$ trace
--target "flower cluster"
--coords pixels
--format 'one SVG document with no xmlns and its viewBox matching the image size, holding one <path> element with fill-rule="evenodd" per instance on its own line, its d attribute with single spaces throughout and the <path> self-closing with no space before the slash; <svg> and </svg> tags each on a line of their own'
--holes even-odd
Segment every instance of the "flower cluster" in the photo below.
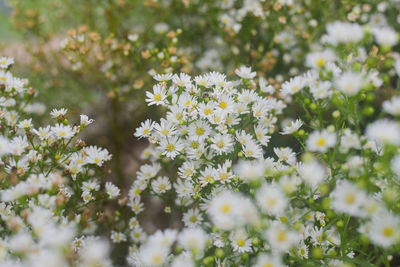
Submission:
<svg viewBox="0 0 400 267">
<path fill-rule="evenodd" d="M 70 125 L 67 118 L 67 109 L 55 109 L 49 114 L 56 120 L 54 124 L 36 128 L 28 112 L 36 105 L 32 102 L 37 91 L 28 86 L 28 80 L 16 77 L 9 71 L 14 62 L 12 58 L 2 58 L 0 74 L 1 101 L 0 108 L 1 119 L 0 152 L 1 159 L 0 222 L 2 234 L 0 240 L 2 266 L 66 266 L 70 265 L 83 266 L 106 266 L 112 264 L 108 258 L 109 246 L 107 241 L 96 235 L 97 222 L 105 205 L 89 206 L 95 201 L 105 202 L 106 198 L 113 199 L 119 195 L 119 189 L 109 182 L 102 184 L 107 175 L 103 164 L 112 158 L 107 150 L 94 146 L 87 146 L 78 136 L 85 127 L 94 122 L 85 115 L 81 115 L 79 124 Z"/>
<path fill-rule="evenodd" d="M 390 262 L 400 245 L 399 185 L 398 180 L 399 164 L 400 127 L 393 116 L 397 116 L 398 97 L 391 94 L 381 107 L 376 101 L 384 87 L 391 87 L 391 81 L 381 74 L 386 71 L 396 76 L 395 64 L 376 64 L 375 60 L 397 62 L 397 54 L 387 52 L 395 43 L 382 42 L 373 29 L 369 31 L 354 23 L 335 22 L 327 26 L 327 34 L 321 38 L 321 43 L 329 43 L 329 49 L 311 51 L 307 56 L 308 71 L 282 83 L 278 89 L 247 67 L 239 67 L 235 72 L 239 79 L 231 81 L 224 74 L 213 72 L 193 78 L 183 73 L 155 75 L 156 84 L 146 93 L 148 105 L 163 106 L 166 115 L 158 122 L 146 119 L 133 135 L 149 140 L 150 145 L 143 153 L 143 158 L 149 162 L 142 165 L 129 192 L 128 205 L 135 214 L 125 231 L 131 238 L 126 241 L 132 244 L 127 261 L 136 266 L 195 266 L 199 264 L 230 266 L 236 265 L 269 266 L 301 265 L 305 263 L 330 265 L 384 263 Z M 169 229 L 146 236 L 137 216 L 145 209 L 144 199 L 149 196 L 161 198 L 166 205 L 165 212 L 171 214 L 178 213 L 184 226 L 180 231 Z M 380 45 L 381 49 L 371 45 L 368 51 L 355 45 L 362 42 Z M 339 34 L 335 29 L 341 27 L 351 31 Z M 374 107 L 382 110 L 380 117 L 374 116 Z M 286 146 L 281 146 L 276 139 L 286 140 Z M 375 247 L 375 252 L 365 250 L 367 246 Z M 297 118 L 286 119 L 294 114 Z"/>
</svg>

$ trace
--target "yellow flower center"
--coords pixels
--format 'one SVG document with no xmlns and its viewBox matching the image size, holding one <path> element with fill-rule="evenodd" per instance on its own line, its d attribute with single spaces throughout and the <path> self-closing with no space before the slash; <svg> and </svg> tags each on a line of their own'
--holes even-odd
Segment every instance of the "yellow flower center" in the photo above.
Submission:
<svg viewBox="0 0 400 267">
<path fill-rule="evenodd" d="M 224 102 L 220 102 L 219 107 L 223 109 L 227 108 L 227 103 L 223 101 Z"/>
<path fill-rule="evenodd" d="M 278 233 L 277 240 L 280 242 L 285 242 L 287 238 L 287 236 L 285 232 L 282 231 Z"/>
<path fill-rule="evenodd" d="M 319 58 L 316 63 L 318 67 L 320 67 L 324 66 L 326 61 L 324 60 L 326 59 L 320 58 Z"/>
<path fill-rule="evenodd" d="M 216 144 L 217 147 L 221 149 L 224 147 L 224 142 L 222 141 L 218 141 Z"/>
<path fill-rule="evenodd" d="M 172 152 L 175 148 L 176 147 L 172 144 L 168 144 L 166 148 L 168 152 Z"/>
<path fill-rule="evenodd" d="M 148 133 L 149 135 L 150 131 L 148 128 L 143 130 L 143 134 L 147 135 Z"/>
<path fill-rule="evenodd" d="M 322 137 L 318 139 L 317 142 L 317 146 L 322 147 L 320 146 L 324 146 L 326 142 L 324 138 L 323 139 Z"/>
<path fill-rule="evenodd" d="M 154 100 L 157 101 L 161 101 L 162 97 L 161 94 L 155 94 L 154 96 Z"/>
<path fill-rule="evenodd" d="M 225 214 L 230 212 L 231 208 L 232 207 L 228 204 L 225 204 L 221 206 L 221 209 L 222 213 L 226 213 Z"/>
<path fill-rule="evenodd" d="M 196 134 L 199 135 L 199 136 L 204 134 L 205 130 L 202 128 L 197 128 L 196 130 Z"/>
<path fill-rule="evenodd" d="M 205 108 L 204 110 L 204 114 L 207 115 L 211 114 L 212 112 L 213 111 L 209 108 Z"/>
<path fill-rule="evenodd" d="M 245 241 L 243 239 L 239 239 L 237 242 L 237 245 L 241 247 L 245 245 Z"/>
<path fill-rule="evenodd" d="M 349 204 L 350 205 L 354 203 L 355 201 L 355 196 L 352 194 L 347 194 L 345 200 L 346 204 Z"/>
<path fill-rule="evenodd" d="M 387 226 L 383 228 L 382 233 L 385 237 L 392 237 L 394 235 L 394 231 L 393 228 L 392 228 L 388 226 Z"/>
</svg>

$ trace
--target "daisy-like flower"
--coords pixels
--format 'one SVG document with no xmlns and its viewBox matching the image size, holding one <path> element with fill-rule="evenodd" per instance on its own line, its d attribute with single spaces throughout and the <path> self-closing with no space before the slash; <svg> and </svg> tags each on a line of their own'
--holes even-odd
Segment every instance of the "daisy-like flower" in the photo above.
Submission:
<svg viewBox="0 0 400 267">
<path fill-rule="evenodd" d="M 139 138 L 145 137 L 149 137 L 154 127 L 154 123 L 155 124 L 152 120 L 148 119 L 140 124 L 142 125 L 136 129 L 134 136 L 135 136 Z"/>
<path fill-rule="evenodd" d="M 200 171 L 199 180 L 200 185 L 203 187 L 209 184 L 210 183 L 214 183 L 215 180 L 217 176 L 217 173 L 215 169 L 209 166 L 207 166 L 204 170 Z"/>
<path fill-rule="evenodd" d="M 285 162 L 290 165 L 292 165 L 296 164 L 296 155 L 291 148 L 287 147 L 285 148 L 274 148 L 274 152 L 278 157 L 280 162 Z"/>
<path fill-rule="evenodd" d="M 283 264 L 282 260 L 278 255 L 274 254 L 275 255 L 271 255 L 264 253 L 262 253 L 257 257 L 257 261 L 256 262 L 255 267 L 282 267 L 287 266 Z"/>
<path fill-rule="evenodd" d="M 297 131 L 303 124 L 303 122 L 299 119 L 294 120 L 296 121 L 292 121 L 285 126 L 283 127 L 283 131 L 280 133 L 283 135 L 291 134 Z"/>
<path fill-rule="evenodd" d="M 182 220 L 184 223 L 186 227 L 192 227 L 192 228 L 200 225 L 203 220 L 203 218 L 201 214 L 198 209 L 190 209 L 185 213 L 184 212 Z"/>
<path fill-rule="evenodd" d="M 0 57 L 0 68 L 5 69 L 7 69 L 9 66 L 14 64 L 14 60 L 13 58 L 5 57 Z"/>
<path fill-rule="evenodd" d="M 171 189 L 171 184 L 168 178 L 169 177 L 162 176 L 164 177 L 158 177 L 157 179 L 153 180 L 151 184 L 153 191 L 157 194 L 162 194 L 166 192 Z"/>
<path fill-rule="evenodd" d="M 264 177 L 265 167 L 262 161 L 248 161 L 240 160 L 238 164 L 234 166 L 234 172 L 237 176 L 245 181 L 251 181 L 260 179 Z"/>
<path fill-rule="evenodd" d="M 336 134 L 328 131 L 327 130 L 319 131 L 316 130 L 310 134 L 306 142 L 307 148 L 311 151 L 324 153 L 328 151 L 328 148 L 335 146 L 336 142 Z"/>
<path fill-rule="evenodd" d="M 266 233 L 266 238 L 268 242 L 271 246 L 273 250 L 284 252 L 284 251 L 288 251 L 293 245 L 297 243 L 299 239 L 299 235 L 297 233 L 292 231 L 288 229 L 284 225 L 274 221 L 268 229 Z"/>
<path fill-rule="evenodd" d="M 197 121 L 189 126 L 188 130 L 189 138 L 200 142 L 207 138 L 210 135 L 211 131 L 211 127 L 205 122 L 201 120 L 199 121 Z"/>
<path fill-rule="evenodd" d="M 105 188 L 108 198 L 110 199 L 114 199 L 120 195 L 120 189 L 116 186 L 110 182 L 108 182 L 105 184 Z"/>
<path fill-rule="evenodd" d="M 99 166 L 102 166 L 104 162 L 109 160 L 111 159 L 111 155 L 109 153 L 107 149 L 105 149 L 99 148 L 95 146 L 88 146 L 90 147 L 85 147 L 84 150 L 87 156 L 87 162 L 93 164 L 95 164 Z"/>
<path fill-rule="evenodd" d="M 162 150 L 162 154 L 169 158 L 173 159 L 178 155 L 181 153 L 184 148 L 184 144 L 175 136 L 170 136 L 172 137 L 160 139 L 162 140 L 160 142 L 160 147 Z"/>
<path fill-rule="evenodd" d="M 380 144 L 384 144 L 399 145 L 400 143 L 400 128 L 397 122 L 386 119 L 382 119 L 374 122 L 368 125 L 366 129 L 366 135 L 368 139 L 375 141 Z"/>
<path fill-rule="evenodd" d="M 69 139 L 75 135 L 70 125 L 56 124 L 55 126 L 51 127 L 51 130 L 54 135 L 57 139 Z"/>
<path fill-rule="evenodd" d="M 252 79 L 256 76 L 256 72 L 252 72 L 251 67 L 241 66 L 241 67 L 235 70 L 236 75 L 244 79 Z"/>
<path fill-rule="evenodd" d="M 120 232 L 112 231 L 110 237 L 113 243 L 118 243 L 125 242 L 127 239 L 126 235 Z"/>
<path fill-rule="evenodd" d="M 362 75 L 358 73 L 352 72 L 346 72 L 342 74 L 335 80 L 336 87 L 347 96 L 353 96 L 357 94 L 361 89 L 364 85 L 364 79 Z"/>
<path fill-rule="evenodd" d="M 24 129 L 28 129 L 32 127 L 32 119 L 27 119 L 20 121 L 18 125 L 19 128 Z"/>
<path fill-rule="evenodd" d="M 306 65 L 312 68 L 320 68 L 324 67 L 327 62 L 331 62 L 335 60 L 336 57 L 334 52 L 328 49 L 327 50 L 309 53 L 307 56 L 306 61 Z"/>
<path fill-rule="evenodd" d="M 223 153 L 227 153 L 231 151 L 233 146 L 233 141 L 231 135 L 227 134 L 219 134 L 219 133 L 212 137 L 211 140 L 212 144 L 211 147 L 214 151 L 215 150 L 218 155 L 222 155 Z"/>
<path fill-rule="evenodd" d="M 208 236 L 206 232 L 202 229 L 198 227 L 194 228 L 187 228 L 185 229 L 179 234 L 178 239 L 178 244 L 182 246 L 184 248 L 190 251 L 190 250 L 194 250 L 200 253 L 202 252 L 206 245 L 207 239 L 208 241 Z"/>
<path fill-rule="evenodd" d="M 333 209 L 339 212 L 346 213 L 353 216 L 363 216 L 362 210 L 362 206 L 367 198 L 366 194 L 351 183 L 345 180 L 343 180 L 339 182 L 338 181 L 337 186 L 330 196 L 332 200 L 331 204 Z"/>
<path fill-rule="evenodd" d="M 165 82 L 171 80 L 173 78 L 173 74 L 169 73 L 165 74 L 157 74 L 153 76 L 154 79 L 159 82 Z"/>
<path fill-rule="evenodd" d="M 161 168 L 160 164 L 156 163 L 151 165 L 147 164 L 142 165 L 137 173 L 137 178 L 141 180 L 147 180 L 152 178 L 155 177 L 160 170 Z"/>
<path fill-rule="evenodd" d="M 94 120 L 89 118 L 87 115 L 81 114 L 80 117 L 80 124 L 84 126 L 87 126 L 93 123 L 94 121 Z"/>
<path fill-rule="evenodd" d="M 147 91 L 146 94 L 147 99 L 145 101 L 149 103 L 148 105 L 150 106 L 153 105 L 164 105 L 167 97 L 167 93 L 165 89 L 165 88 L 158 84 L 157 84 L 153 86 L 153 93 Z"/>
<path fill-rule="evenodd" d="M 383 214 L 378 214 L 372 218 L 370 226 L 370 230 L 369 235 L 372 241 L 376 244 L 383 247 L 387 248 L 399 242 L 400 240 L 400 218 L 397 216 L 390 213 L 385 213 Z"/>
<path fill-rule="evenodd" d="M 277 185 L 273 184 L 265 184 L 256 192 L 256 200 L 262 211 L 263 211 L 270 215 L 278 216 L 282 214 L 285 210 L 287 206 L 288 202 L 286 197 Z"/>
<path fill-rule="evenodd" d="M 326 170 L 321 164 L 316 161 L 312 161 L 307 163 L 299 164 L 296 167 L 298 172 L 300 176 L 309 186 L 313 187 L 313 188 L 319 184 L 326 178 L 327 174 L 326 175 Z"/>
<path fill-rule="evenodd" d="M 248 237 L 245 231 L 243 230 L 238 230 L 233 232 L 232 232 L 229 238 L 231 241 L 231 245 L 233 249 L 234 252 L 243 253 L 251 251 L 252 239 Z"/>
<path fill-rule="evenodd" d="M 399 116 L 400 114 L 400 96 L 394 96 L 390 101 L 388 100 L 383 102 L 383 109 L 388 113 L 394 116 Z"/>
<path fill-rule="evenodd" d="M 68 109 L 64 108 L 60 108 L 62 109 L 53 109 L 50 114 L 51 117 L 53 118 L 64 117 L 65 115 L 68 111 Z"/>
<path fill-rule="evenodd" d="M 306 86 L 306 82 L 304 78 L 300 76 L 295 76 L 297 77 L 292 78 L 288 81 L 287 81 L 282 84 L 282 88 L 281 90 L 282 94 L 287 95 L 293 95 L 300 91 L 301 90 Z"/>
</svg>

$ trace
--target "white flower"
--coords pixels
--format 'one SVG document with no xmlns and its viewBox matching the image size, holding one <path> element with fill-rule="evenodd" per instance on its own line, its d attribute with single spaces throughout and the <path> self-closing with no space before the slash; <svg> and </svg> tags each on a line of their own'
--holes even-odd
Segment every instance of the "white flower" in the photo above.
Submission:
<svg viewBox="0 0 400 267">
<path fill-rule="evenodd" d="M 95 164 L 99 166 L 102 166 L 104 162 L 109 160 L 111 159 L 111 155 L 109 153 L 107 149 L 97 148 L 99 147 L 93 146 L 88 146 L 90 147 L 85 147 L 84 150 L 87 156 L 87 162 L 91 164 Z"/>
<path fill-rule="evenodd" d="M 278 216 L 284 213 L 286 208 L 288 204 L 288 201 L 286 197 L 280 189 L 276 184 L 267 184 L 265 183 L 257 192 L 255 197 L 258 204 L 263 212 L 265 212 L 270 215 Z"/>
<path fill-rule="evenodd" d="M 321 131 L 315 130 L 317 131 L 312 132 L 307 139 L 306 143 L 307 147 L 310 151 L 324 153 L 328 151 L 328 148 L 331 148 L 335 146 L 336 142 L 336 134 L 328 131 L 326 130 Z"/>
<path fill-rule="evenodd" d="M 252 79 L 256 76 L 256 72 L 252 72 L 251 67 L 241 66 L 240 68 L 235 70 L 235 72 L 238 76 L 242 78 L 251 80 Z"/>
<path fill-rule="evenodd" d="M 153 93 L 147 91 L 146 94 L 147 99 L 145 101 L 149 103 L 148 105 L 150 106 L 153 105 L 165 105 L 167 96 L 165 88 L 157 84 L 153 86 Z"/>
<path fill-rule="evenodd" d="M 274 153 L 278 156 L 279 160 L 279 162 L 285 162 L 290 165 L 292 165 L 296 164 L 296 155 L 291 148 L 288 147 L 284 148 L 276 148 L 278 147 L 274 148 Z"/>
<path fill-rule="evenodd" d="M 137 128 L 135 134 L 133 135 L 139 138 L 145 137 L 149 137 L 153 129 L 155 124 L 152 120 L 148 119 L 146 121 L 142 122 L 140 127 Z"/>
<path fill-rule="evenodd" d="M 233 169 L 235 174 L 240 178 L 244 180 L 245 181 L 251 181 L 260 179 L 264 176 L 265 168 L 262 161 L 246 161 L 242 160 L 236 165 L 235 165 Z"/>
<path fill-rule="evenodd" d="M 312 187 L 314 187 L 321 183 L 327 176 L 325 168 L 320 164 L 316 161 L 311 161 L 311 162 L 300 164 L 297 165 L 297 170 L 300 176 L 306 183 Z"/>
<path fill-rule="evenodd" d="M 14 64 L 14 59 L 12 58 L 4 57 L 0 57 L 0 68 L 5 69 L 7 69 L 9 66 Z"/>
<path fill-rule="evenodd" d="M 172 136 L 170 137 L 161 139 L 160 144 L 160 149 L 162 149 L 162 154 L 169 158 L 173 159 L 178 155 L 179 155 L 184 148 L 184 144 L 176 136 Z"/>
<path fill-rule="evenodd" d="M 300 91 L 301 90 L 306 86 L 306 81 L 303 77 L 299 76 L 295 76 L 297 77 L 292 78 L 288 81 L 287 81 L 282 84 L 282 88 L 281 90 L 282 94 L 287 95 L 293 95 Z"/>
<path fill-rule="evenodd" d="M 400 240 L 400 219 L 398 216 L 388 213 L 378 214 L 372 218 L 370 226 L 370 230 L 369 235 L 372 241 L 376 244 L 383 247 L 389 247 L 399 242 Z"/>
<path fill-rule="evenodd" d="M 198 253 L 202 253 L 206 245 L 206 243 L 208 238 L 207 234 L 203 229 L 199 228 L 186 228 L 179 234 L 178 238 L 178 242 L 181 246 L 187 250 L 194 250 Z"/>
<path fill-rule="evenodd" d="M 66 112 L 67 114 L 68 109 L 62 108 L 60 109 L 53 109 L 50 114 L 52 118 L 62 117 L 65 116 Z"/>
<path fill-rule="evenodd" d="M 376 41 L 379 45 L 391 47 L 396 45 L 398 42 L 398 33 L 393 29 L 389 27 L 377 27 L 372 29 L 372 33 Z"/>
<path fill-rule="evenodd" d="M 330 196 L 332 200 L 331 204 L 333 209 L 339 212 L 346 213 L 353 216 L 363 216 L 362 207 L 367 198 L 366 194 L 351 183 L 344 180 L 342 180 L 337 183 L 337 185 L 335 189 Z"/>
<path fill-rule="evenodd" d="M 157 179 L 153 180 L 151 184 L 152 188 L 156 194 L 162 194 L 171 189 L 171 184 L 168 178 L 164 176 L 162 177 L 158 177 Z"/>
<path fill-rule="evenodd" d="M 287 266 L 283 264 L 282 260 L 279 256 L 275 254 L 271 255 L 265 253 L 261 253 L 257 258 L 257 260 L 255 266 L 256 267 L 282 267 Z"/>
<path fill-rule="evenodd" d="M 299 119 L 294 120 L 296 121 L 292 121 L 289 123 L 284 127 L 283 126 L 283 131 L 280 133 L 283 135 L 291 134 L 297 131 L 303 124 L 303 122 Z"/>
<path fill-rule="evenodd" d="M 400 97 L 398 96 L 394 96 L 390 101 L 388 100 L 384 101 L 383 104 L 383 109 L 388 113 L 394 116 L 399 116 L 400 114 Z"/>
<path fill-rule="evenodd" d="M 32 119 L 27 119 L 20 121 L 18 125 L 19 128 L 24 129 L 28 129 L 32 127 Z"/>
<path fill-rule="evenodd" d="M 198 209 L 190 209 L 185 213 L 183 214 L 182 221 L 184 222 L 185 226 L 189 228 L 199 226 L 203 220 L 202 216 Z"/>
<path fill-rule="evenodd" d="M 328 34 L 322 37 L 322 41 L 335 45 L 342 43 L 357 43 L 363 38 L 364 34 L 364 30 L 359 24 L 337 21 L 332 23 L 331 23 L 326 26 L 327 33 Z"/>
<path fill-rule="evenodd" d="M 229 238 L 231 241 L 231 245 L 233 249 L 234 252 L 245 253 L 245 252 L 249 252 L 251 251 L 252 239 L 247 236 L 246 232 L 242 229 L 238 230 L 231 233 Z"/>
<path fill-rule="evenodd" d="M 342 74 L 335 80 L 335 84 L 337 88 L 337 89 L 344 93 L 347 96 L 351 96 L 349 97 L 356 95 L 361 89 L 364 85 L 364 80 L 365 80 L 361 74 L 352 72 L 346 72 Z"/>
<path fill-rule="evenodd" d="M 231 135 L 227 134 L 216 134 L 215 136 L 211 138 L 211 142 L 212 142 L 211 148 L 215 150 L 218 155 L 222 155 L 224 153 L 229 153 L 232 149 L 233 145 L 233 141 Z"/>
<path fill-rule="evenodd" d="M 380 144 L 384 144 L 399 145 L 400 143 L 400 128 L 397 122 L 386 119 L 382 119 L 374 122 L 368 125 L 366 129 L 366 134 L 367 138 Z"/>
<path fill-rule="evenodd" d="M 57 139 L 69 139 L 75 135 L 75 134 L 72 129 L 71 126 L 67 125 L 66 126 L 62 124 L 56 124 L 55 126 L 51 127 L 51 130 L 54 135 Z"/>
<path fill-rule="evenodd" d="M 80 116 L 80 124 L 84 126 L 87 126 L 93 123 L 95 121 L 92 119 L 88 119 L 90 118 L 86 115 L 82 114 Z"/>
<path fill-rule="evenodd" d="M 299 235 L 295 232 L 292 231 L 288 229 L 284 225 L 274 221 L 268 229 L 266 233 L 266 238 L 268 242 L 272 248 L 274 250 L 282 252 L 288 251 L 293 245 L 297 243 L 299 239 Z"/>
<path fill-rule="evenodd" d="M 306 58 L 306 64 L 308 67 L 315 68 L 320 68 L 324 67 L 327 62 L 333 62 L 336 58 L 336 56 L 334 52 L 328 49 L 327 50 L 309 53 Z"/>
<path fill-rule="evenodd" d="M 110 182 L 107 182 L 105 185 L 105 189 L 107 194 L 109 198 L 109 199 L 113 199 L 119 196 L 120 194 L 120 189 L 116 186 Z"/>
</svg>

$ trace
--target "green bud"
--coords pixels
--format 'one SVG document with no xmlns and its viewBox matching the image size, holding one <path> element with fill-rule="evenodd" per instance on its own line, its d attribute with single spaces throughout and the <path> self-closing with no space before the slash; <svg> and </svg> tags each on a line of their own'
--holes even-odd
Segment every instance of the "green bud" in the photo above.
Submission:
<svg viewBox="0 0 400 267">
<path fill-rule="evenodd" d="M 243 152 L 238 152 L 238 156 L 239 158 L 243 158 L 244 156 Z"/>
<path fill-rule="evenodd" d="M 211 265 L 214 261 L 214 257 L 210 256 L 207 257 L 203 259 L 203 264 L 206 265 Z"/>
<path fill-rule="evenodd" d="M 330 202 L 331 202 L 330 198 L 326 198 L 322 200 L 322 205 L 323 209 L 328 210 L 330 207 Z M 328 190 L 329 192 L 329 189 Z"/>
<path fill-rule="evenodd" d="M 310 106 L 310 107 L 312 110 L 316 110 L 317 109 L 317 105 L 315 103 L 311 103 Z"/>
<path fill-rule="evenodd" d="M 218 248 L 215 250 L 215 256 L 218 258 L 223 258 L 225 254 L 223 250 L 224 249 Z"/>
<path fill-rule="evenodd" d="M 307 106 L 308 105 L 311 103 L 311 100 L 307 98 L 304 100 L 304 102 Z"/>
<path fill-rule="evenodd" d="M 302 129 L 301 128 L 298 132 L 298 135 L 302 137 L 305 135 L 305 131 Z"/>
<path fill-rule="evenodd" d="M 336 119 L 340 117 L 341 114 L 340 111 L 336 110 L 332 113 L 332 117 Z"/>
<path fill-rule="evenodd" d="M 64 119 L 62 123 L 65 125 L 69 125 L 67 124 L 69 123 L 67 119 Z"/>
<path fill-rule="evenodd" d="M 323 250 L 319 247 L 314 247 L 311 252 L 312 256 L 317 259 L 321 259 L 323 256 Z"/>
<path fill-rule="evenodd" d="M 383 193 L 383 200 L 389 203 L 394 203 L 396 202 L 398 198 L 398 194 L 396 190 L 392 188 L 386 188 Z"/>
<path fill-rule="evenodd" d="M 242 259 L 245 260 L 247 260 L 249 257 L 248 253 L 243 253 L 242 255 Z"/>
<path fill-rule="evenodd" d="M 336 222 L 336 226 L 339 228 L 341 228 L 345 225 L 344 224 L 343 220 L 340 220 Z"/>
<path fill-rule="evenodd" d="M 324 195 L 325 195 L 329 193 L 330 189 L 329 185 L 327 183 L 323 183 L 319 185 L 319 190 L 323 196 Z"/>
<path fill-rule="evenodd" d="M 381 47 L 380 45 L 380 52 L 384 54 L 389 52 L 391 49 L 391 47 L 390 46 L 386 46 L 382 45 Z"/>
<path fill-rule="evenodd" d="M 363 113 L 367 116 L 373 115 L 374 113 L 374 108 L 372 106 L 368 106 L 363 109 Z"/>
<path fill-rule="evenodd" d="M 375 95 L 371 93 L 368 93 L 367 95 L 367 99 L 365 99 L 369 102 L 373 102 L 375 99 Z"/>
<path fill-rule="evenodd" d="M 253 246 L 257 246 L 255 247 L 259 246 L 260 242 L 260 240 L 256 237 L 252 239 L 252 242 Z"/>
<path fill-rule="evenodd" d="M 231 133 L 231 134 L 235 133 L 235 129 L 231 128 L 229 129 L 229 133 Z"/>
</svg>

